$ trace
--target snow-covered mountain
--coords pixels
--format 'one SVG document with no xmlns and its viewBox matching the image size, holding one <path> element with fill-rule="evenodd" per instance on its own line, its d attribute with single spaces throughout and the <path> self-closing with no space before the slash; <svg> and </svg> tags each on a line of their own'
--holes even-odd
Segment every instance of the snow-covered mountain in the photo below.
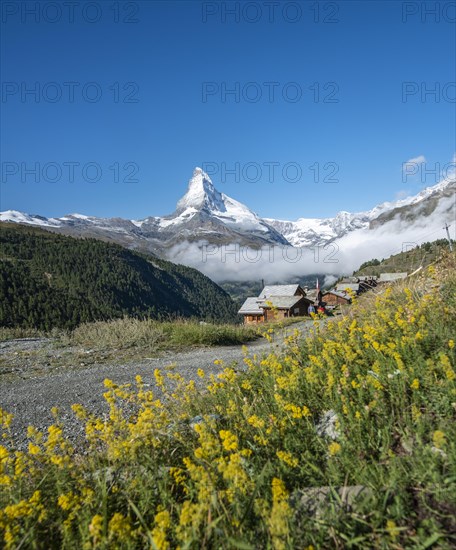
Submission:
<svg viewBox="0 0 456 550">
<path fill-rule="evenodd" d="M 267 218 L 264 220 L 282 234 L 292 246 L 296 247 L 315 246 L 320 246 L 337 238 L 340 237 L 350 231 L 368 226 L 369 222 L 369 218 L 365 213 L 357 214 L 350 214 L 349 212 L 341 211 L 333 218 L 301 218 L 296 221 L 286 221 L 270 219 Z"/>
<path fill-rule="evenodd" d="M 217 190 L 208 176 L 202 169 L 197 167 L 194 171 L 192 177 L 189 182 L 186 194 L 178 201 L 176 210 L 172 215 L 161 218 L 155 218 L 160 235 L 170 244 L 174 242 L 185 240 L 194 241 L 203 238 L 210 242 L 237 243 L 241 244 L 262 245 L 269 243 L 280 244 L 288 244 L 281 234 L 259 217 L 246 206 L 222 193 Z"/>
<path fill-rule="evenodd" d="M 366 212 L 354 213 L 342 211 L 332 218 L 317 219 L 313 218 L 301 218 L 295 221 L 287 221 L 266 218 L 262 219 L 245 205 L 218 191 L 206 173 L 201 168 L 195 168 L 186 193 L 178 202 L 174 214 L 162 217 L 149 217 L 142 220 L 127 220 L 120 218 L 100 218 L 79 214 L 71 214 L 58 218 L 48 218 L 38 215 L 32 215 L 10 210 L 0 213 L 0 220 L 43 227 L 49 230 L 76 236 L 90 236 L 118 243 L 131 248 L 171 257 L 184 249 L 183 243 L 192 243 L 199 248 L 203 242 L 213 245 L 234 244 L 257 249 L 266 245 L 300 247 L 313 247 L 333 243 L 347 242 L 348 236 L 352 236 L 351 241 L 355 242 L 357 237 L 363 236 L 364 241 L 374 235 L 373 230 L 381 228 L 384 235 L 391 233 L 391 238 L 411 227 L 421 223 L 425 228 L 431 219 L 440 226 L 446 221 L 451 222 L 454 217 L 454 198 L 456 194 L 456 184 L 454 179 L 447 179 L 437 185 L 425 189 L 415 196 L 393 202 L 385 202 Z"/>
<path fill-rule="evenodd" d="M 394 214 L 399 214 L 407 210 L 411 211 L 415 205 L 425 204 L 445 196 L 455 195 L 455 180 L 447 179 L 434 186 L 426 188 L 416 195 L 392 202 L 385 202 L 365 212 L 353 213 L 342 211 L 332 218 L 317 219 L 313 218 L 300 218 L 295 221 L 287 221 L 265 218 L 264 220 L 282 234 L 293 247 L 320 246 L 339 238 L 355 230 L 374 228 L 384 222 Z"/>
<path fill-rule="evenodd" d="M 38 215 L 32 215 L 10 210 L 0 213 L 0 221 L 6 221 L 39 226 L 54 231 L 71 235 L 96 237 L 115 242 L 135 249 L 162 254 L 174 246 L 182 242 L 199 242 L 204 241 L 210 244 L 236 244 L 257 248 L 268 244 L 289 245 L 288 241 L 275 229 L 246 206 L 222 193 L 217 190 L 208 176 L 202 169 L 197 167 L 194 171 L 186 193 L 178 202 L 175 213 L 162 217 L 149 217 L 142 220 L 127 220 L 120 218 L 100 218 L 78 214 L 71 214 L 58 218 L 48 218 Z"/>
</svg>

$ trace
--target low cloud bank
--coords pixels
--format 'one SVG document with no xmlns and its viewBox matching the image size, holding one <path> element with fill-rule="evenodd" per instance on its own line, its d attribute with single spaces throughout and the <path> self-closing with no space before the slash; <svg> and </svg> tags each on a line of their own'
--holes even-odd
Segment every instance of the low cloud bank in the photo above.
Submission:
<svg viewBox="0 0 456 550">
<path fill-rule="evenodd" d="M 184 242 L 170 249 L 167 255 L 170 260 L 196 268 L 217 282 L 228 281 L 249 281 L 263 279 L 270 281 L 285 281 L 317 273 L 326 274 L 325 284 L 331 284 L 335 277 L 350 274 L 364 262 L 374 258 L 381 259 L 415 247 L 423 242 L 446 238 L 444 227 L 445 222 L 452 224 L 452 238 L 455 238 L 456 218 L 456 195 L 441 198 L 433 213 L 427 216 L 419 216 L 419 205 L 414 213 L 415 221 L 401 220 L 399 215 L 377 228 L 356 230 L 335 241 L 324 246 L 299 248 L 279 246 L 267 246 L 257 250 L 235 244 L 215 246 L 202 241 L 195 243 Z"/>
</svg>

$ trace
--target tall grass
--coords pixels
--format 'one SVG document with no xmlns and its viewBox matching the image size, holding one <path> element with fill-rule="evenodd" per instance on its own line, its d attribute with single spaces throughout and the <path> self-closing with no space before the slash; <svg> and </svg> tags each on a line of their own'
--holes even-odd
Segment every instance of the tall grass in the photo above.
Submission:
<svg viewBox="0 0 456 550">
<path fill-rule="evenodd" d="M 0 527 L 6 548 L 21 546 L 40 548 L 186 548 L 190 549 L 325 548 L 454 548 L 456 544 L 456 257 L 449 256 L 416 278 L 359 299 L 346 317 L 330 320 L 324 327 L 316 319 L 312 335 L 303 340 L 296 331 L 288 335 L 280 352 L 274 347 L 266 357 L 245 357 L 246 371 L 222 364 L 219 376 L 198 372 L 206 390 L 172 372 L 154 372 L 159 393 L 148 390 L 139 376 L 132 387 L 105 381 L 105 398 L 110 408 L 109 417 L 95 417 L 79 405 L 73 410 L 85 427 L 85 440 L 76 446 L 64 438 L 59 418 L 45 435 L 31 429 L 28 453 L 14 453 L 0 446 L 2 497 Z M 339 489 L 356 486 L 349 505 Z M 10 417 L 2 415 L 6 438 Z M 323 500 L 314 497 L 320 486 Z"/>
<path fill-rule="evenodd" d="M 35 329 L 19 327 L 0 327 L 0 342 L 12 340 L 16 339 L 29 338 L 36 338 L 50 336 L 46 332 Z M 52 334 L 55 336 L 60 335 L 61 331 L 54 331 Z"/>
<path fill-rule="evenodd" d="M 139 347 L 155 349 L 172 348 L 201 345 L 205 346 L 239 344 L 245 343 L 258 337 L 258 331 L 253 327 L 241 325 L 222 324 L 218 325 L 186 320 L 163 321 L 151 320 L 142 320 L 126 317 L 125 318 L 106 322 L 87 323 L 80 326 L 73 331 L 70 337 L 71 343 L 103 349 L 126 349 L 134 347 Z"/>
</svg>

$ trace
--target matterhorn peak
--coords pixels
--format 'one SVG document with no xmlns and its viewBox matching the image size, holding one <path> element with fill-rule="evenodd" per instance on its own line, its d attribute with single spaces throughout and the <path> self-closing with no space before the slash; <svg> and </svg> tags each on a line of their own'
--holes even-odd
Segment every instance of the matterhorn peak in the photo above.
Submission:
<svg viewBox="0 0 456 550">
<path fill-rule="evenodd" d="M 222 194 L 216 190 L 209 176 L 200 167 L 196 167 L 193 172 L 193 176 L 189 181 L 187 192 L 177 203 L 177 211 L 182 211 L 191 208 L 199 210 L 205 208 L 211 211 L 224 212 L 226 208 Z"/>
</svg>

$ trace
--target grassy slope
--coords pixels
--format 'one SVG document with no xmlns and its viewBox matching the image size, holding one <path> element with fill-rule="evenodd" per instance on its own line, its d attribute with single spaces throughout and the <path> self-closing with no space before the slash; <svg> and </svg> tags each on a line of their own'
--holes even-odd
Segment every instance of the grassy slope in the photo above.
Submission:
<svg viewBox="0 0 456 550">
<path fill-rule="evenodd" d="M 367 262 L 361 266 L 359 270 L 355 271 L 353 275 L 372 275 L 377 276 L 382 273 L 391 272 L 405 272 L 412 273 L 421 266 L 425 267 L 436 261 L 445 250 L 448 250 L 448 241 L 445 239 L 440 239 L 433 242 L 424 243 L 412 249 L 393 255 L 386 259 L 382 259 L 378 265 L 367 265 L 371 262 Z M 456 243 L 453 244 L 453 248 L 456 244 Z"/>
<path fill-rule="evenodd" d="M 88 449 L 84 459 L 63 439 L 57 422 L 48 435 L 30 434 L 33 443 L 25 457 L 3 449 L 3 509 L 0 513 L 0 527 L 10 548 L 22 540 L 35 547 L 160 548 L 313 548 L 451 548 L 456 544 L 456 437 L 455 408 L 456 258 L 448 256 L 430 269 L 385 291 L 364 295 L 345 318 L 331 321 L 323 328 L 316 322 L 313 336 L 300 342 L 291 334 L 282 352 L 274 351 L 266 358 L 246 358 L 247 372 L 240 372 L 227 366 L 218 378 L 207 380 L 207 392 L 200 393 L 192 383 L 156 372 L 156 381 L 166 397 L 160 401 L 137 380 L 137 388 L 121 388 L 108 381 L 105 397 L 111 408 L 109 420 L 92 418 L 79 406 L 74 411 L 86 425 Z M 369 489 L 348 509 L 341 509 L 337 502 L 314 515 L 297 506 L 297 491 L 312 487 L 361 485 Z M 337 414 L 335 439 L 317 432 L 315 425 L 329 409 Z M 132 417 L 124 416 L 122 407 L 135 402 L 139 412 Z M 205 415 L 205 421 L 193 427 L 188 421 L 196 415 Z M 6 432 L 9 416 L 3 415 Z"/>
</svg>

